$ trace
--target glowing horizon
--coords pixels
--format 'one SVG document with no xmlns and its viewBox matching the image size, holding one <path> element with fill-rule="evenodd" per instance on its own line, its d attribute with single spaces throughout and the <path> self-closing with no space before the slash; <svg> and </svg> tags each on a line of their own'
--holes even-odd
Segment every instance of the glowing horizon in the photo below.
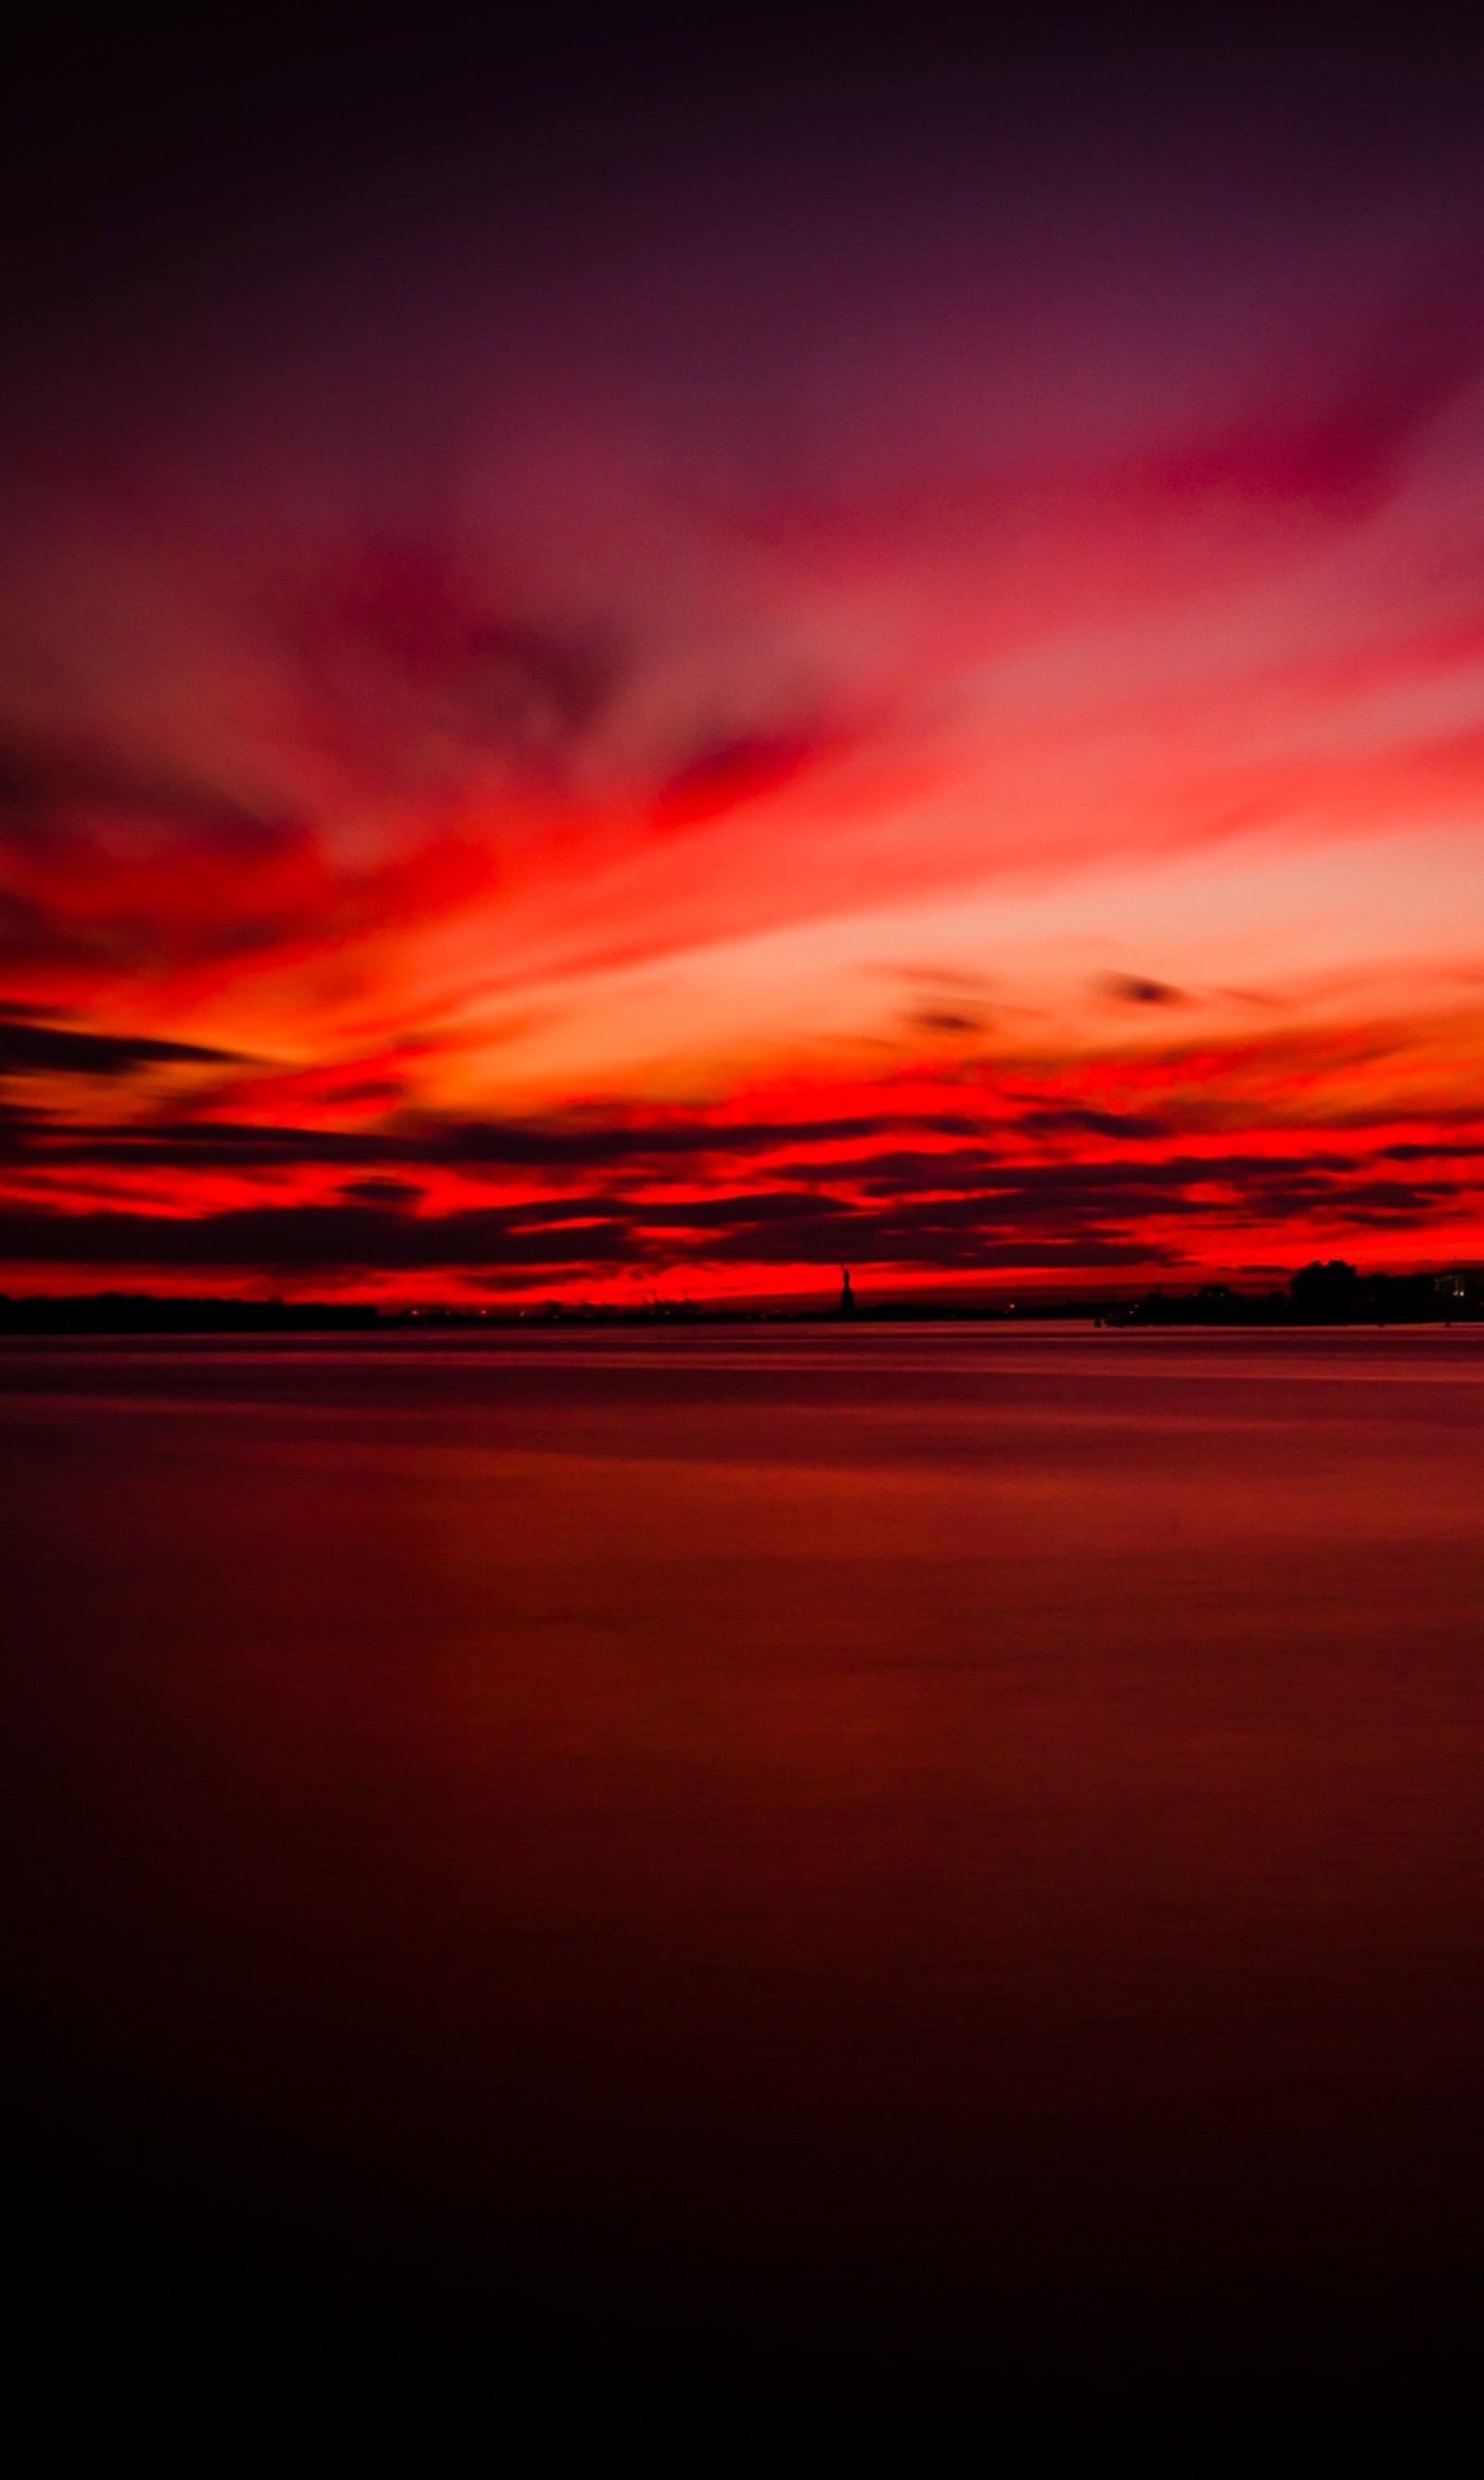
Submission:
<svg viewBox="0 0 1484 2480">
<path fill-rule="evenodd" d="M 1330 1254 L 1380 1268 L 1484 1258 L 1484 355 L 1477 171 L 1434 120 L 1377 157 L 1342 129 L 1310 160 L 1311 133 L 1207 166 L 1173 88 L 1154 137 L 1105 120 L 977 153 L 945 107 L 893 151 L 878 108 L 823 143 L 780 123 L 763 171 L 645 121 L 646 168 L 468 176 L 342 171 L 354 218 L 296 191 L 294 245 L 255 227 L 230 278 L 209 254 L 165 271 L 137 240 L 128 333 L 86 302 L 33 367 L 12 427 L 0 617 L 0 1290 L 165 1288 L 403 1299 L 729 1297 L 812 1289 L 847 1261 L 862 1284 L 1253 1279 Z"/>
</svg>

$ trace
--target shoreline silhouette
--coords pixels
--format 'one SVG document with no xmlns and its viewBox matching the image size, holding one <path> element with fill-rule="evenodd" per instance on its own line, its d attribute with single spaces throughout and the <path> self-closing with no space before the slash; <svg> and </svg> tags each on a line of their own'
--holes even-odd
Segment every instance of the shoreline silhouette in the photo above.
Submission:
<svg viewBox="0 0 1484 2480">
<path fill-rule="evenodd" d="M 408 1305 L 136 1293 L 0 1295 L 0 1335 L 224 1333 L 244 1336 L 308 1332 L 385 1333 L 442 1329 L 528 1330 L 577 1325 L 598 1327 L 720 1326 L 829 1322 L 1034 1324 L 1070 1318 L 1113 1330 L 1176 1326 L 1241 1328 L 1470 1324 L 1484 1320 L 1484 1269 L 1364 1275 L 1343 1260 L 1315 1261 L 1292 1274 L 1286 1287 L 1255 1292 L 1217 1282 L 1184 1291 L 1156 1287 L 1137 1297 L 1052 1292 L 1008 1300 L 988 1293 L 945 1298 L 890 1292 L 860 1296 L 845 1267 L 836 1298 L 764 1305 L 649 1298 L 635 1305 L 550 1300 L 526 1308 L 448 1304 Z"/>
</svg>

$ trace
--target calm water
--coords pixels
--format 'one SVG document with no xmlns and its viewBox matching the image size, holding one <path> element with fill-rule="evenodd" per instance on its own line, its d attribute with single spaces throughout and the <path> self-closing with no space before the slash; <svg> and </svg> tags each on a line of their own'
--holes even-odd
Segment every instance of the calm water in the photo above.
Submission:
<svg viewBox="0 0 1484 2480">
<path fill-rule="evenodd" d="M 824 1330 L 240 1347 L 28 1342 L 0 1353 L 0 1464 L 13 1887 L 5 1958 L 21 2035 L 18 2185 L 40 2295 L 81 2333 L 165 2311 L 241 2331 L 444 2353 L 462 2365 L 748 2369 L 762 2390 L 786 2366 L 860 2390 L 971 2383 L 1028 2354 L 1074 2389 L 1105 2358 L 1169 2375 L 1241 2335 L 1249 2371 L 1294 2356 L 1352 2391 L 1456 2366 L 1484 2270 L 1484 1333 L 1239 1335 Z"/>
</svg>

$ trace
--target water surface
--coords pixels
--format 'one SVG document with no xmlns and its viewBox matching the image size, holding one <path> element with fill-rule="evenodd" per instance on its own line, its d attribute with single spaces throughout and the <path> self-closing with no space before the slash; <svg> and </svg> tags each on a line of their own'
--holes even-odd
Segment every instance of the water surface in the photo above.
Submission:
<svg viewBox="0 0 1484 2480">
<path fill-rule="evenodd" d="M 1099 2347 L 1170 2366 L 1238 2326 L 1365 2390 L 1392 2360 L 1400 2385 L 1469 2329 L 1483 2261 L 1484 1335 L 819 1329 L 262 1343 L 24 1341 L 0 1352 L 0 1464 L 13 1895 L 5 1944 L 26 2096 L 16 2120 L 29 2244 L 68 2305 L 166 2300 L 262 2327 L 448 2348 L 468 2366 L 555 2351 L 572 2379 L 603 2361 L 830 2369 L 850 2389 L 957 2381 L 1024 2348 L 1086 2370 Z"/>
</svg>

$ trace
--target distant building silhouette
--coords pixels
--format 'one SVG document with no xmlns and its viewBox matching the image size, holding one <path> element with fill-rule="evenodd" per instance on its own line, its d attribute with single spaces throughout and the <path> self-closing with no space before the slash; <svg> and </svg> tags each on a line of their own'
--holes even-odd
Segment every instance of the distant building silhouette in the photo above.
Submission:
<svg viewBox="0 0 1484 2480">
<path fill-rule="evenodd" d="M 841 1267 L 842 1283 L 837 1314 L 843 1318 L 854 1318 L 857 1313 L 857 1305 L 853 1291 L 849 1270 Z"/>
<path fill-rule="evenodd" d="M 1294 1315 L 1303 1322 L 1325 1323 L 1347 1323 L 1367 1312 L 1357 1269 L 1345 1261 L 1336 1259 L 1322 1263 L 1316 1261 L 1293 1274 L 1290 1283 L 1290 1296 Z"/>
</svg>

